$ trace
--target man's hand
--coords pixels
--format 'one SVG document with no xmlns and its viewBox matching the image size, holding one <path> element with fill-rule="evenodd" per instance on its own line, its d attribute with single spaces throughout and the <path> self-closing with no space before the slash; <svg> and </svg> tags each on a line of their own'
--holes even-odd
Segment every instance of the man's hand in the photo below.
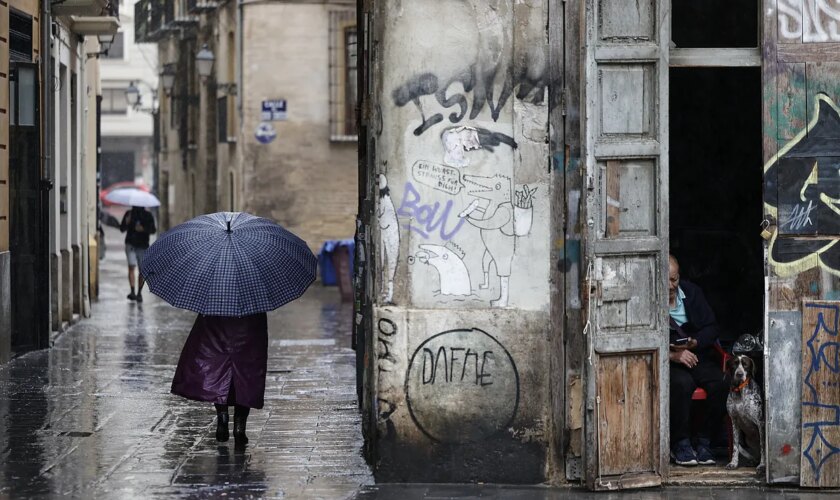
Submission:
<svg viewBox="0 0 840 500">
<path fill-rule="evenodd" d="M 144 232 L 145 230 L 144 226 L 139 222 L 138 221 L 135 225 L 135 231 L 138 232 Z"/>
<path fill-rule="evenodd" d="M 680 350 L 671 351 L 669 354 L 669 358 L 671 362 L 681 363 L 688 368 L 694 368 L 698 363 L 698 358 L 694 353 L 687 349 L 678 349 Z"/>
</svg>

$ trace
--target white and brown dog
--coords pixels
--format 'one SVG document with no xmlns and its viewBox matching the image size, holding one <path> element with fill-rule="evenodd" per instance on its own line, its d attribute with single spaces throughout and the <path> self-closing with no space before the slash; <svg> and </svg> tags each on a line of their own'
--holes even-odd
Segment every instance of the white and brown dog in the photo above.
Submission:
<svg viewBox="0 0 840 500">
<path fill-rule="evenodd" d="M 754 460 L 755 456 L 751 452 L 760 451 L 760 460 L 755 472 L 762 473 L 765 468 L 765 464 L 763 404 L 760 385 L 754 381 L 754 364 L 751 358 L 744 355 L 736 355 L 728 360 L 727 369 L 731 379 L 731 386 L 726 405 L 732 424 L 733 447 L 731 460 L 726 469 L 734 469 L 738 467 L 740 454 Z"/>
</svg>

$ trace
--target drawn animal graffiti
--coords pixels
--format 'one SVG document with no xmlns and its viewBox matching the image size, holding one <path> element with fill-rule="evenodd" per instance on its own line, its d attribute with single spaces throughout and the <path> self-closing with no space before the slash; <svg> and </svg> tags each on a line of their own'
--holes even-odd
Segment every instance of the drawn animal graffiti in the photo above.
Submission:
<svg viewBox="0 0 840 500">
<path fill-rule="evenodd" d="M 770 260 L 775 272 L 781 276 L 789 276 L 818 266 L 840 277 L 840 186 L 840 108 L 826 95 L 821 93 L 816 95 L 812 120 L 765 165 L 764 188 L 767 212 L 777 218 L 778 228 L 770 242 Z"/>
<path fill-rule="evenodd" d="M 440 295 L 468 295 L 472 294 L 470 275 L 463 261 L 465 252 L 452 242 L 448 242 L 445 246 L 430 244 L 419 244 L 420 251 L 416 254 L 416 260 L 422 263 L 430 265 L 438 271 L 440 282 Z"/>
<path fill-rule="evenodd" d="M 817 317 L 813 325 L 805 324 L 804 328 L 813 327 L 813 333 L 805 343 L 803 359 L 803 363 L 806 374 L 803 380 L 802 419 L 803 469 L 808 466 L 810 471 L 803 471 L 804 485 L 811 486 L 820 486 L 822 473 L 830 468 L 834 479 L 840 471 L 840 402 L 838 387 L 840 383 L 840 324 L 840 304 L 822 303 L 804 303 L 804 317 Z M 835 482 L 826 486 L 838 486 Z"/>
<path fill-rule="evenodd" d="M 425 239 L 429 238 L 436 230 L 441 240 L 448 241 L 458 233 L 465 222 L 456 218 L 455 222 L 451 218 L 454 201 L 448 200 L 443 207 L 439 201 L 432 203 L 424 203 L 420 193 L 411 182 L 406 182 L 400 206 L 397 211 L 398 215 L 411 218 L 411 222 L 404 224 L 403 228 L 415 232 Z"/>
<path fill-rule="evenodd" d="M 805 42 L 819 42 L 840 41 L 840 6 L 836 0 L 778 0 L 779 32 L 780 38 L 787 40 L 795 40 Z"/>
<path fill-rule="evenodd" d="M 382 288 L 382 298 L 385 303 L 391 303 L 393 299 L 393 287 L 399 255 L 400 238 L 398 221 L 394 204 L 391 198 L 386 176 L 380 173 L 379 178 L 379 205 L 377 213 L 380 231 L 380 245 L 381 251 L 380 262 L 383 275 L 381 280 Z"/>
<path fill-rule="evenodd" d="M 510 427 L 517 412 L 519 400 L 519 375 L 512 356 L 499 341 L 483 330 L 475 328 L 450 330 L 430 337 L 417 348 L 411 358 L 406 376 L 405 389 L 407 406 L 414 422 L 426 436 L 435 441 L 453 443 L 475 442 L 492 436 Z"/>
<path fill-rule="evenodd" d="M 489 177 L 465 175 L 462 180 L 470 185 L 467 192 L 476 198 L 458 215 L 479 229 L 485 248 L 482 263 L 484 281 L 479 288 L 487 290 L 490 286 L 490 270 L 491 264 L 495 266 L 497 274 L 500 278 L 500 296 L 491 302 L 492 307 L 507 307 L 509 300 L 509 282 L 515 245 L 515 236 L 525 236 L 530 230 L 532 219 L 532 197 L 536 189 L 531 190 L 526 185 L 523 192 L 516 192 L 517 209 L 520 214 L 520 223 L 516 222 L 516 214 L 511 199 L 512 190 L 510 177 L 499 174 Z M 479 213 L 482 217 L 475 217 L 473 213 Z"/>
</svg>

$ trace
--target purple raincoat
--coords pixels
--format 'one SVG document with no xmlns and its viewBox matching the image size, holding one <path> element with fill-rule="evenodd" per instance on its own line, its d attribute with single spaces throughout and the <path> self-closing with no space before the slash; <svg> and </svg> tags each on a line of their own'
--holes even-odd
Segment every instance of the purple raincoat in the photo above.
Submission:
<svg viewBox="0 0 840 500">
<path fill-rule="evenodd" d="M 172 383 L 171 392 L 192 400 L 210 402 L 218 404 L 234 404 L 259 409 L 263 407 L 267 366 L 267 352 L 268 342 L 266 313 L 259 313 L 242 318 L 198 315 L 182 351 Z M 229 400 L 232 391 L 235 398 Z"/>
</svg>

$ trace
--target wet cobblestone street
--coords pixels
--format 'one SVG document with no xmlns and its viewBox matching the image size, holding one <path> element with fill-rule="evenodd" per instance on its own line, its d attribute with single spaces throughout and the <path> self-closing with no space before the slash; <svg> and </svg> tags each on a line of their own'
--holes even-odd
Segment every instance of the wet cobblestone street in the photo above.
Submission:
<svg viewBox="0 0 840 500">
<path fill-rule="evenodd" d="M 351 305 L 341 303 L 337 290 L 314 284 L 303 298 L 269 314 L 269 357 L 265 408 L 252 411 L 248 423 L 249 445 L 243 450 L 234 448 L 234 442 L 216 443 L 213 405 L 189 401 L 169 393 L 174 367 L 196 314 L 174 308 L 145 291 L 142 305 L 128 301 L 125 259 L 118 235 L 110 234 L 106 260 L 102 261 L 100 299 L 93 307 L 93 315 L 58 336 L 52 349 L 28 353 L 0 367 L 0 498 L 308 498 L 346 498 L 373 479 L 361 455 L 362 437 L 355 392 L 355 353 L 350 349 Z"/>
</svg>

